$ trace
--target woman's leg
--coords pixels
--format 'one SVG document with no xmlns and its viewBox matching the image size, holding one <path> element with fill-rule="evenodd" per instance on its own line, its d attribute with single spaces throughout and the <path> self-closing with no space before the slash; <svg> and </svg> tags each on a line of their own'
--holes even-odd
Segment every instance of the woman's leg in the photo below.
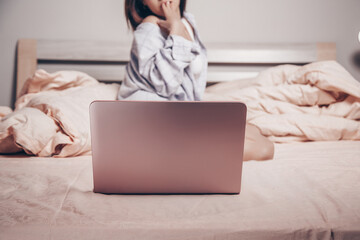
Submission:
<svg viewBox="0 0 360 240">
<path fill-rule="evenodd" d="M 244 154 L 243 159 L 244 161 L 253 160 L 269 160 L 273 158 L 274 154 L 274 144 L 260 133 L 260 130 L 255 126 L 251 124 L 246 124 L 245 139 Z"/>
</svg>

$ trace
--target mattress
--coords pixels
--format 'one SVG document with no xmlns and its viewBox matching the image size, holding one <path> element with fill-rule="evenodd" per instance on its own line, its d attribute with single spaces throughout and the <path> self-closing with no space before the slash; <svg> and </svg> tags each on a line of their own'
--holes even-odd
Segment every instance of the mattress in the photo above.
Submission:
<svg viewBox="0 0 360 240">
<path fill-rule="evenodd" d="M 240 195 L 213 194 L 189 195 L 107 195 L 93 193 L 91 156 L 83 156 L 71 158 L 51 158 L 31 157 L 23 155 L 0 155 L 0 239 L 136 239 L 297 239 L 360 239 L 360 141 L 332 141 L 330 142 L 300 142 L 275 145 L 275 156 L 273 160 L 260 162 L 256 161 L 245 162 L 243 167 L 242 188 Z"/>
</svg>

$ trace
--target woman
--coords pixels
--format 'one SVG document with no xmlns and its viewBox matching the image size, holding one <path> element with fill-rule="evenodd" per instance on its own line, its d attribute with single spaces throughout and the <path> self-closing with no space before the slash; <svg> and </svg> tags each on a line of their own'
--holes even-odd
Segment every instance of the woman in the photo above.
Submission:
<svg viewBox="0 0 360 240">
<path fill-rule="evenodd" d="M 118 96 L 119 100 L 125 100 L 192 101 L 200 101 L 205 91 L 207 67 L 206 49 L 201 40 L 195 22 L 194 17 L 189 13 L 185 11 L 186 5 L 186 0 L 125 0 L 125 12 L 128 24 L 130 24 L 134 33 L 134 38 L 131 51 L 130 61 L 126 68 L 126 77 L 120 88 Z M 244 154 L 244 160 L 262 160 L 273 158 L 274 148 L 273 143 L 263 136 L 255 126 L 247 124 L 246 136 Z"/>
</svg>

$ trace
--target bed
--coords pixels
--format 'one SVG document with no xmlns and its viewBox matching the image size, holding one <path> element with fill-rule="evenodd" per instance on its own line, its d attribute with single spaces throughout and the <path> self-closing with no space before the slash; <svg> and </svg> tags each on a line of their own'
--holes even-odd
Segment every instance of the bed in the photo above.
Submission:
<svg viewBox="0 0 360 240">
<path fill-rule="evenodd" d="M 243 163 L 242 189 L 240 195 L 213 194 L 189 195 L 106 195 L 93 193 L 91 156 L 87 154 L 71 157 L 41 157 L 28 155 L 21 153 L 0 155 L 0 239 L 176 239 L 360 239 L 360 141 L 347 139 L 322 141 L 289 141 L 286 135 L 286 141 L 275 141 L 275 155 L 272 161 L 251 161 Z M 43 68 L 50 72 L 69 69 L 83 71 L 104 82 L 113 82 L 121 80 L 126 62 L 129 46 L 111 42 L 36 40 L 32 39 L 20 39 L 18 47 L 17 91 L 19 97 L 26 79 L 38 68 Z M 223 81 L 248 86 L 262 70 L 279 64 L 289 63 L 299 65 L 322 60 L 330 60 L 335 58 L 335 47 L 334 43 L 250 44 L 212 44 L 208 43 L 209 71 L 208 91 L 210 95 L 216 90 L 226 88 L 226 83 L 214 84 Z"/>
</svg>

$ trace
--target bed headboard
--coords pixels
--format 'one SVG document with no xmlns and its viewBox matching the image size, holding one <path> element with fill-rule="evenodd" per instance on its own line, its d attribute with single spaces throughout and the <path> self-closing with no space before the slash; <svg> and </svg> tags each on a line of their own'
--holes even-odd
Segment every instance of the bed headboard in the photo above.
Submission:
<svg viewBox="0 0 360 240">
<path fill-rule="evenodd" d="M 125 66 L 129 60 L 130 50 L 131 44 L 111 41 L 55 40 L 19 39 L 17 47 L 17 75 L 16 94 L 18 95 L 24 83 L 28 77 L 32 76 L 36 69 L 42 68 L 49 72 L 64 70 L 75 70 L 84 72 L 101 81 L 110 82 L 121 82 L 125 75 Z M 261 71 L 267 67 L 282 64 L 304 64 L 316 61 L 336 59 L 336 48 L 335 43 L 205 43 L 208 53 L 208 59 L 209 67 L 207 83 L 210 85 L 217 82 L 254 77 Z"/>
</svg>

